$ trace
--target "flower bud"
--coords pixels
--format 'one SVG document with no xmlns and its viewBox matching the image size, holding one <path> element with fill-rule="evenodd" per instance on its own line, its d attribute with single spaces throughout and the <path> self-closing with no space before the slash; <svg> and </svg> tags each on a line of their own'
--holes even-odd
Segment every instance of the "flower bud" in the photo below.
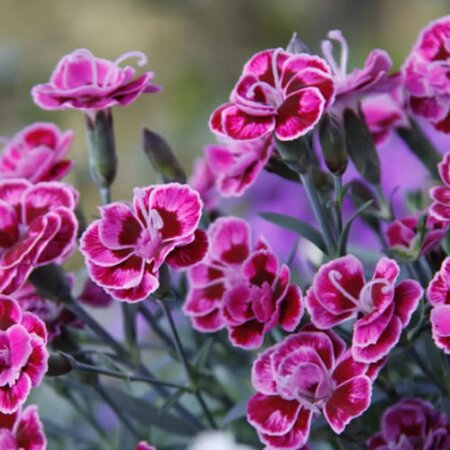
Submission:
<svg viewBox="0 0 450 450">
<path fill-rule="evenodd" d="M 48 371 L 46 372 L 46 376 L 51 377 L 56 377 L 64 375 L 72 371 L 73 369 L 73 365 L 71 361 L 66 357 L 61 354 L 57 353 L 51 353 L 48 362 Z"/>
<path fill-rule="evenodd" d="M 89 163 L 92 178 L 100 189 L 108 189 L 111 185 L 115 178 L 117 167 L 117 159 L 115 149 L 115 145 L 112 114 L 110 109 L 96 111 L 93 115 L 86 115 L 85 121 L 87 136 L 87 143 L 89 155 Z"/>
<path fill-rule="evenodd" d="M 313 162 L 313 157 L 311 153 L 311 145 L 309 136 L 305 136 L 291 141 L 281 141 L 277 139 L 275 140 L 276 144 L 276 148 L 284 163 L 293 171 L 299 173 L 307 173 Z"/>
<path fill-rule="evenodd" d="M 319 137 L 323 156 L 328 169 L 333 173 L 340 176 L 345 172 L 348 162 L 348 157 L 345 142 L 345 133 L 339 121 L 330 114 L 325 114 L 322 119 L 319 125 Z"/>
<path fill-rule="evenodd" d="M 29 280 L 36 288 L 38 294 L 47 299 L 60 303 L 71 303 L 71 288 L 66 275 L 62 267 L 56 264 L 50 264 L 35 269 L 31 274 Z"/>
<path fill-rule="evenodd" d="M 162 136 L 144 127 L 142 135 L 142 145 L 144 151 L 156 172 L 157 172 L 161 175 L 164 182 L 173 182 L 186 183 L 186 174 L 175 156 L 171 148 Z"/>
</svg>

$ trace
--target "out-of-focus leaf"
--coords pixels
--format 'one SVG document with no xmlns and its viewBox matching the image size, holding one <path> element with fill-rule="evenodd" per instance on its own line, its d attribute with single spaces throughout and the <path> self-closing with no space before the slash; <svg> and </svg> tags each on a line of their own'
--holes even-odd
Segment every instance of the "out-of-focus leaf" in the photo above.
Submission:
<svg viewBox="0 0 450 450">
<path fill-rule="evenodd" d="M 381 179 L 380 164 L 377 151 L 370 133 L 364 120 L 361 114 L 351 109 L 344 110 L 344 123 L 347 151 L 356 168 L 365 180 L 374 185 L 378 185 Z"/>
<path fill-rule="evenodd" d="M 230 424 L 245 417 L 246 417 L 246 412 L 247 404 L 248 400 L 244 400 L 239 403 L 238 403 L 232 408 L 231 409 L 222 420 L 220 426 L 221 424 L 221 428 L 226 427 Z"/>
<path fill-rule="evenodd" d="M 186 389 L 178 389 L 169 397 L 161 408 L 160 407 L 159 413 L 162 415 L 169 411 L 174 404 L 186 393 Z"/>
<path fill-rule="evenodd" d="M 315 228 L 307 223 L 300 220 L 291 216 L 284 215 L 276 213 L 263 212 L 259 214 L 262 218 L 279 226 L 287 229 L 303 237 L 311 242 L 319 248 L 322 252 L 326 253 L 327 251 L 325 243 L 321 233 Z"/>
<path fill-rule="evenodd" d="M 345 224 L 339 239 L 339 246 L 338 244 L 339 255 L 344 255 L 346 252 L 346 248 L 348 237 L 353 221 L 362 213 L 368 208 L 372 205 L 373 201 L 369 200 L 360 206 L 352 215 Z"/>
<path fill-rule="evenodd" d="M 194 436 L 198 431 L 187 423 L 181 420 L 177 417 L 169 413 L 161 414 L 161 411 L 152 404 L 142 399 L 131 396 L 119 390 L 105 387 L 103 388 L 116 403 L 121 406 L 124 414 L 128 414 L 132 417 L 137 419 L 142 423 L 146 423 L 174 434 L 185 436 Z"/>
</svg>

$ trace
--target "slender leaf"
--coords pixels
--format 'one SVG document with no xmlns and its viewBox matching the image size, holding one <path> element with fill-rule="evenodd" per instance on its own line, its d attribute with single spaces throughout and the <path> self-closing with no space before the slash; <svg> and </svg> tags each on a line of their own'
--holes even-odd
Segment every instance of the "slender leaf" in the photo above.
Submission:
<svg viewBox="0 0 450 450">
<path fill-rule="evenodd" d="M 159 413 L 162 415 L 169 411 L 174 404 L 177 403 L 186 392 L 186 390 L 184 389 L 178 389 L 169 397 L 161 408 L 160 407 Z"/>
<path fill-rule="evenodd" d="M 361 205 L 352 215 L 348 220 L 345 225 L 342 231 L 341 235 L 339 239 L 339 243 L 338 247 L 339 255 L 345 255 L 346 251 L 346 247 L 349 233 L 351 228 L 351 226 L 355 219 L 363 212 L 373 204 L 373 200 L 369 200 Z"/>
<path fill-rule="evenodd" d="M 230 410 L 222 420 L 220 426 L 221 424 L 221 428 L 227 427 L 230 424 L 245 417 L 246 417 L 246 412 L 247 404 L 248 400 L 247 399 L 238 403 L 232 408 Z"/>
<path fill-rule="evenodd" d="M 288 230 L 292 231 L 308 240 L 318 247 L 322 252 L 327 253 L 327 251 L 325 243 L 321 233 L 317 229 L 305 222 L 293 217 L 276 213 L 263 212 L 258 214 L 264 219 Z"/>
</svg>

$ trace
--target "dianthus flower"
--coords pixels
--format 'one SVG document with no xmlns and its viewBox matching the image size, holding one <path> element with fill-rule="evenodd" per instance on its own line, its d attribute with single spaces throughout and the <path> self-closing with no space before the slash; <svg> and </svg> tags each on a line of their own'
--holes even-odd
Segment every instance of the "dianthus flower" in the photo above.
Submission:
<svg viewBox="0 0 450 450">
<path fill-rule="evenodd" d="M 399 86 L 400 82 L 400 76 L 396 75 L 392 76 L 387 76 L 392 66 L 392 60 L 386 51 L 379 49 L 375 49 L 370 52 L 362 68 L 356 69 L 349 73 L 347 71 L 349 52 L 347 41 L 339 30 L 333 30 L 328 33 L 329 40 L 322 41 L 322 52 L 326 60 L 331 67 L 333 80 L 336 90 L 334 103 L 332 109 L 340 111 L 348 107 L 355 107 L 362 95 L 366 95 L 370 93 L 377 93 L 390 91 Z M 338 42 L 341 47 L 341 51 L 339 65 L 336 61 L 333 55 L 333 46 L 332 41 Z"/>
<path fill-rule="evenodd" d="M 438 170 L 442 181 L 444 185 L 442 186 L 433 187 L 430 191 L 430 195 L 433 201 L 433 202 L 429 209 L 429 214 L 439 221 L 450 222 L 450 152 L 447 152 L 444 156 L 443 160 L 438 164 Z"/>
<path fill-rule="evenodd" d="M 278 324 L 287 331 L 293 331 L 297 326 L 303 314 L 304 307 L 300 290 L 296 285 L 290 284 L 290 272 L 288 267 L 280 264 L 265 241 L 259 240 L 254 249 L 251 249 L 249 225 L 243 220 L 231 217 L 218 219 L 210 226 L 208 233 L 210 246 L 206 257 L 203 262 L 188 271 L 189 290 L 183 311 L 191 318 L 194 328 L 203 332 L 213 332 L 226 327 L 231 341 L 234 345 L 247 349 L 259 347 L 263 343 L 264 335 Z"/>
<path fill-rule="evenodd" d="M 0 448 L 3 450 L 45 450 L 47 447 L 47 440 L 43 430 L 43 426 L 40 420 L 37 406 L 33 405 L 23 410 L 19 409 L 16 413 L 10 414 L 4 414 L 0 413 Z"/>
<path fill-rule="evenodd" d="M 15 413 L 26 400 L 32 388 L 36 387 L 40 384 L 47 369 L 48 354 L 46 349 L 47 335 L 44 323 L 36 316 L 29 312 L 23 313 L 17 302 L 11 298 L 1 295 L 0 301 L 0 412 L 6 414 Z"/>
<path fill-rule="evenodd" d="M 355 361 L 343 340 L 332 331 L 319 331 L 310 326 L 261 353 L 253 364 L 252 373 L 252 383 L 257 392 L 250 400 L 247 407 L 247 418 L 250 424 L 255 427 L 262 442 L 270 449 L 296 450 L 305 445 L 308 438 L 313 414 L 322 412 L 334 432 L 340 434 L 351 420 L 361 415 L 370 405 L 372 383 L 377 374 L 379 367 L 372 366 Z"/>
<path fill-rule="evenodd" d="M 409 450 L 417 449 L 424 450 L 447 450 L 450 446 L 450 423 L 445 415 L 441 412 L 434 409 L 433 405 L 429 402 L 418 398 L 412 399 L 403 399 L 396 404 L 386 409 L 381 420 L 381 431 L 372 436 L 367 442 L 369 450 L 392 450 L 390 449 Z"/>
<path fill-rule="evenodd" d="M 135 450 L 156 450 L 156 448 L 150 445 L 146 442 L 144 441 L 142 441 L 138 443 Z"/>
<path fill-rule="evenodd" d="M 206 158 L 206 157 L 195 159 L 191 176 L 189 177 L 188 184 L 199 193 L 202 200 L 204 209 L 209 212 L 213 210 L 219 204 L 219 195 L 216 188 L 216 176 L 213 172 Z"/>
<path fill-rule="evenodd" d="M 64 109 L 78 109 L 88 111 L 96 111 L 106 109 L 115 106 L 125 106 L 135 101 L 141 94 L 158 92 L 160 88 L 152 84 L 153 72 L 147 72 L 134 79 L 136 70 L 132 66 L 119 67 L 122 62 L 132 57 L 137 58 L 139 67 L 147 63 L 147 57 L 142 52 L 129 52 L 122 55 L 114 61 L 95 57 L 88 49 L 79 49 L 63 57 L 56 67 L 48 83 L 36 85 L 32 90 L 32 95 L 35 103 L 40 107 L 47 110 Z"/>
<path fill-rule="evenodd" d="M 396 220 L 389 225 L 386 231 L 386 235 L 389 246 L 405 253 L 414 254 L 424 254 L 439 245 L 441 241 L 445 236 L 448 229 L 448 224 L 437 220 L 428 215 L 425 222 L 426 231 L 422 242 L 420 242 L 421 237 L 418 232 L 419 218 L 416 216 L 409 216 Z"/>
<path fill-rule="evenodd" d="M 41 182 L 34 185 L 24 179 L 0 180 L 0 292 L 10 294 L 20 287 L 34 268 L 54 262 L 61 262 L 74 250 L 78 226 L 74 211 L 79 196 L 74 189 L 67 185 L 57 182 Z"/>
<path fill-rule="evenodd" d="M 111 305 L 112 299 L 110 295 L 106 293 L 104 289 L 99 286 L 95 283 L 89 278 L 87 278 L 84 284 L 83 290 L 77 297 L 79 301 L 91 307 L 98 308 L 105 308 Z"/>
<path fill-rule="evenodd" d="M 413 113 L 426 119 L 439 131 L 450 134 L 450 80 L 448 75 L 450 60 L 450 15 L 432 22 L 420 33 L 419 37 L 403 67 L 404 85 L 408 96 L 407 101 Z"/>
<path fill-rule="evenodd" d="M 432 336 L 436 345 L 446 353 L 450 355 L 450 257 L 447 257 L 443 262 L 439 271 L 437 271 L 427 289 L 427 298 L 432 307 L 430 314 L 430 319 L 432 332 Z"/>
<path fill-rule="evenodd" d="M 419 283 L 413 280 L 404 280 L 395 285 L 400 271 L 399 267 L 394 260 L 383 257 L 377 264 L 371 280 L 366 282 L 364 276 L 364 269 L 362 264 L 354 255 L 347 255 L 323 265 L 315 276 L 311 287 L 307 292 L 306 303 L 311 319 L 315 326 L 321 329 L 328 329 L 351 318 L 357 318 L 354 326 L 352 350 L 353 357 L 358 361 L 368 363 L 376 362 L 386 356 L 399 340 L 403 328 L 407 326 L 415 310 L 422 295 L 423 291 Z"/>
<path fill-rule="evenodd" d="M 281 49 L 270 49 L 255 54 L 245 65 L 241 76 L 230 96 L 230 102 L 222 105 L 211 115 L 210 123 L 211 131 L 235 140 L 249 140 L 262 137 L 273 131 L 279 140 L 286 141 L 295 139 L 307 133 L 317 124 L 325 108 L 332 102 L 334 95 L 334 86 L 329 67 L 322 58 L 304 53 L 293 54 Z"/>
<path fill-rule="evenodd" d="M 205 155 L 209 165 L 215 177 L 217 187 L 221 195 L 225 197 L 240 196 L 251 186 L 268 161 L 274 149 L 273 137 L 268 136 L 250 141 L 229 141 L 222 145 L 210 145 L 205 148 Z"/>
<path fill-rule="evenodd" d="M 18 302 L 23 312 L 31 312 L 44 322 L 47 331 L 48 341 L 50 342 L 55 338 L 60 335 L 63 327 L 69 326 L 78 328 L 82 327 L 82 323 L 76 318 L 72 312 L 59 303 L 43 298 L 36 292 L 36 288 L 30 283 L 26 282 L 23 286 L 13 293 L 11 297 Z"/>
<path fill-rule="evenodd" d="M 80 249 L 85 257 L 88 270 L 92 279 L 116 300 L 131 302 L 142 301 L 159 287 L 158 272 L 161 265 L 165 262 L 175 268 L 184 268 L 198 263 L 205 255 L 207 248 L 206 234 L 197 228 L 201 217 L 202 205 L 199 194 L 187 186 L 176 183 L 134 189 L 133 205 L 123 202 L 115 202 L 100 208 L 101 218 L 91 224 L 81 238 Z"/>
<path fill-rule="evenodd" d="M 388 142 L 395 129 L 402 127 L 408 127 L 409 123 L 406 113 L 401 104 L 398 98 L 397 91 L 392 92 L 376 94 L 363 97 L 361 101 L 361 109 L 366 123 L 376 145 L 380 145 Z"/>
<path fill-rule="evenodd" d="M 24 178 L 34 183 L 45 181 L 57 181 L 63 178 L 70 170 L 72 166 L 72 161 L 64 159 L 68 151 L 73 139 L 73 131 L 61 132 L 57 126 L 51 123 L 35 123 L 22 130 L 7 142 L 0 156 L 0 178 Z"/>
</svg>

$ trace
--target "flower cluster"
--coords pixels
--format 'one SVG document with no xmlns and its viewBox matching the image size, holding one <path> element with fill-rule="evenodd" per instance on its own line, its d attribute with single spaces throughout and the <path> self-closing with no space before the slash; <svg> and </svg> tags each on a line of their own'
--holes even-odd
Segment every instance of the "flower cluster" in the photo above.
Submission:
<svg viewBox="0 0 450 450">
<path fill-rule="evenodd" d="M 176 183 L 135 189 L 133 203 L 112 203 L 100 208 L 101 218 L 92 223 L 81 238 L 80 250 L 84 255 L 91 278 L 115 299 L 130 302 L 142 301 L 159 287 L 158 270 L 165 261 L 174 268 L 182 268 L 194 265 L 203 258 L 207 250 L 207 243 L 205 235 L 198 227 L 201 215 L 202 205 L 198 194 L 190 188 Z"/>
<path fill-rule="evenodd" d="M 226 327 L 231 341 L 234 345 L 247 349 L 261 346 L 265 334 L 278 324 L 287 331 L 293 331 L 297 326 L 303 314 L 304 307 L 300 290 L 296 285 L 290 284 L 290 272 L 286 265 L 280 266 L 277 259 L 265 241 L 261 239 L 257 242 L 254 249 L 251 248 L 249 225 L 243 220 L 232 217 L 217 219 L 208 231 L 210 245 L 208 253 L 203 262 L 189 270 L 188 274 L 190 287 L 184 307 L 185 313 L 191 317 L 194 328 L 206 332 L 213 332 Z"/>
</svg>

